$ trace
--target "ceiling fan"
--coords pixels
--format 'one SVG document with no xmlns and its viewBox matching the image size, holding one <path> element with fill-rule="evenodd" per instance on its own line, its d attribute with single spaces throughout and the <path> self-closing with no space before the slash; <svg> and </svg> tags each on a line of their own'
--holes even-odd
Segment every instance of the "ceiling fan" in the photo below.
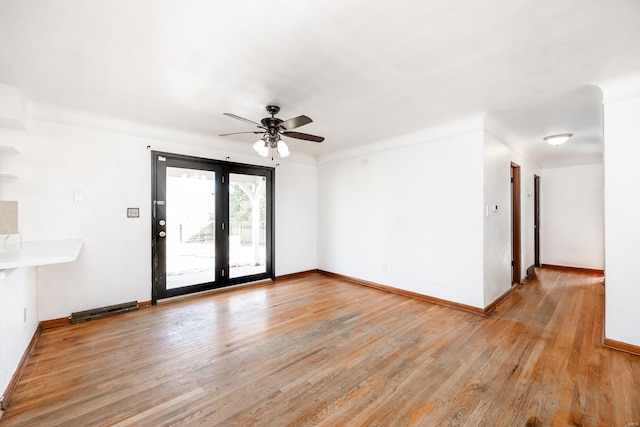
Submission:
<svg viewBox="0 0 640 427">
<path fill-rule="evenodd" d="M 284 121 L 274 116 L 280 111 L 280 107 L 275 105 L 269 105 L 265 108 L 271 116 L 262 119 L 260 123 L 249 120 L 230 113 L 222 113 L 227 116 L 256 126 L 261 130 L 255 131 L 239 132 L 222 134 L 219 136 L 225 136 L 241 134 L 263 134 L 261 139 L 256 142 L 253 147 L 261 156 L 267 157 L 271 149 L 276 150 L 281 157 L 285 157 L 289 155 L 289 150 L 287 144 L 282 140 L 282 136 L 310 141 L 319 143 L 324 141 L 324 137 L 299 132 L 291 131 L 291 130 L 302 126 L 311 123 L 313 119 L 303 115 Z"/>
</svg>

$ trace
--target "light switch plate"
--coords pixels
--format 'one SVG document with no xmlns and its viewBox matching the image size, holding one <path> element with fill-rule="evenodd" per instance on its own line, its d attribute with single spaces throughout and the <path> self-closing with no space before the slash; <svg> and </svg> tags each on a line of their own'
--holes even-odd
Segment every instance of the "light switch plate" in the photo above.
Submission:
<svg viewBox="0 0 640 427">
<path fill-rule="evenodd" d="M 127 217 L 130 218 L 138 218 L 139 216 L 139 208 L 127 208 Z"/>
</svg>

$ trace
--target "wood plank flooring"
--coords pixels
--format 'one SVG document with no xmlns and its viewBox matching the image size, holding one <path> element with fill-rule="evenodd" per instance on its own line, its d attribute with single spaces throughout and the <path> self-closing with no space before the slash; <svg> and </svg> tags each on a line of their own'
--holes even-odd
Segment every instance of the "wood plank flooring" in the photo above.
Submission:
<svg viewBox="0 0 640 427">
<path fill-rule="evenodd" d="M 638 426 L 640 422 L 640 357 L 601 347 L 603 300 L 602 279 L 594 274 L 580 274 L 541 269 L 536 279 L 519 288 L 487 318 L 314 274 L 266 285 L 182 300 L 119 316 L 44 331 L 0 426 L 162 426 L 185 425 L 226 426 L 448 426 Z"/>
</svg>

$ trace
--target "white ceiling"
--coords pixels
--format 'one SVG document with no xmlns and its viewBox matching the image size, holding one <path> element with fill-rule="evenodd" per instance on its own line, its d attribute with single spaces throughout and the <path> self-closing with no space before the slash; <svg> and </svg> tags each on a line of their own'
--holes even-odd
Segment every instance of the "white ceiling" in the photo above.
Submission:
<svg viewBox="0 0 640 427">
<path fill-rule="evenodd" d="M 547 99 L 530 103 L 526 105 L 507 110 L 488 112 L 485 117 L 486 130 L 503 141 L 507 141 L 513 149 L 543 168 L 548 168 L 584 164 L 601 163 L 603 159 L 603 98 L 601 89 L 595 86 L 585 86 L 578 89 Z M 563 146 L 550 146 L 543 137 L 571 132 L 572 136 Z"/>
<path fill-rule="evenodd" d="M 288 139 L 291 149 L 317 156 L 428 128 L 442 123 L 487 112 L 521 144 L 538 144 L 542 135 L 556 129 L 577 135 L 564 151 L 589 157 L 602 151 L 601 132 L 594 136 L 594 128 L 602 129 L 601 114 L 592 110 L 601 104 L 588 85 L 599 86 L 640 73 L 640 2 L 636 0 L 400 0 L 396 1 L 366 0 L 308 2 L 289 0 L 258 1 L 171 0 L 0 0 L 0 83 L 19 85 L 31 105 L 31 114 L 40 119 L 71 122 L 77 115 L 60 112 L 82 112 L 83 116 L 112 117 L 114 124 L 127 122 L 213 136 L 223 133 L 250 130 L 245 124 L 221 115 L 225 111 L 257 121 L 266 116 L 265 105 L 280 104 L 282 120 L 306 113 L 315 122 L 298 130 L 327 137 L 323 144 Z M 567 154 L 558 150 L 534 154 L 552 166 L 566 161 Z M 251 145 L 253 134 L 216 139 Z"/>
</svg>

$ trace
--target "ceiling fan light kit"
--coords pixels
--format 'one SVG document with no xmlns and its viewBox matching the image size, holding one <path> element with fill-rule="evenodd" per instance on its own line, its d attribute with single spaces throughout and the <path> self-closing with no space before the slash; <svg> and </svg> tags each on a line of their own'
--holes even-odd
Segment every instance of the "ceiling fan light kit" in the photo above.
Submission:
<svg viewBox="0 0 640 427">
<path fill-rule="evenodd" d="M 269 153 L 269 148 L 266 142 L 262 139 L 259 139 L 253 146 L 253 148 L 259 155 L 263 157 L 267 157 Z"/>
<path fill-rule="evenodd" d="M 566 133 L 564 134 L 552 135 L 544 137 L 543 139 L 549 144 L 554 146 L 558 146 L 563 144 L 573 135 L 570 133 Z"/>
<path fill-rule="evenodd" d="M 224 136 L 240 134 L 263 134 L 262 138 L 253 144 L 253 148 L 260 156 L 267 157 L 273 149 L 282 157 L 286 157 L 290 154 L 288 145 L 282 140 L 282 136 L 305 140 L 320 143 L 325 139 L 319 136 L 298 132 L 292 132 L 291 130 L 312 122 L 311 118 L 303 115 L 284 121 L 274 116 L 280 111 L 280 106 L 270 105 L 265 108 L 271 116 L 262 119 L 260 123 L 255 122 L 230 113 L 222 113 L 227 116 L 257 126 L 260 130 L 254 131 L 230 133 L 219 135 Z"/>
<path fill-rule="evenodd" d="M 276 139 L 264 138 L 259 140 L 253 144 L 253 148 L 259 155 L 263 157 L 267 157 L 272 149 L 276 150 L 279 155 L 283 158 L 289 156 L 290 154 L 288 146 L 282 139 Z"/>
<path fill-rule="evenodd" d="M 276 148 L 278 152 L 279 155 L 283 158 L 289 156 L 290 152 L 288 146 L 284 141 L 281 140 L 277 142 L 277 146 Z"/>
</svg>

